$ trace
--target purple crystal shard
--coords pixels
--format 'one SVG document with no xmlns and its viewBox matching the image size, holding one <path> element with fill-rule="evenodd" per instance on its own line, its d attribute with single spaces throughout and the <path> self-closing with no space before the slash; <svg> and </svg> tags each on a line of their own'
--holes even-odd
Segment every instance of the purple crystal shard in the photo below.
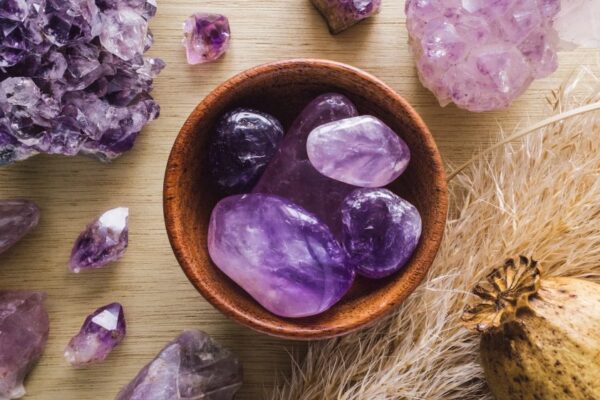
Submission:
<svg viewBox="0 0 600 400">
<path fill-rule="evenodd" d="M 311 0 L 313 4 L 325 18 L 328 24 L 331 33 L 336 34 L 345 30 L 364 19 L 369 17 L 379 12 L 381 4 L 381 0 Z"/>
<path fill-rule="evenodd" d="M 48 337 L 49 329 L 49 318 L 44 304 L 46 293 L 26 291 L 0 291 L 0 399 L 15 399 L 23 397 L 26 393 L 23 383 L 24 379 L 40 358 L 44 351 Z"/>
<path fill-rule="evenodd" d="M 119 260 L 124 254 L 128 245 L 128 216 L 129 212 L 128 208 L 122 207 L 109 210 L 104 213 L 84 230 L 76 240 L 72 250 L 69 267 L 72 272 L 78 273 L 85 270 L 101 268 L 110 263 Z"/>
<path fill-rule="evenodd" d="M 283 128 L 280 122 L 271 115 L 251 109 L 239 108 L 225 114 L 218 123 L 209 148 L 209 167 L 212 175 L 218 187 L 226 193 L 239 193 L 249 190 L 257 181 L 269 162 L 273 157 L 284 134 Z"/>
<path fill-rule="evenodd" d="M 318 314 L 332 307 L 349 289 L 354 279 L 354 270 L 346 265 L 346 254 L 327 227 L 313 215 L 290 201 L 276 196 L 260 194 L 248 194 L 228 197 L 220 201 L 212 212 L 208 235 L 208 249 L 213 262 L 227 275 L 270 312 L 283 317 L 303 317 Z"/>
<path fill-rule="evenodd" d="M 199 64 L 214 61 L 223 55 L 229 47 L 230 35 L 230 28 L 228 18 L 219 14 L 197 13 L 187 18 L 184 24 L 184 38 L 183 43 L 186 50 L 187 60 L 189 64 Z"/>
<path fill-rule="evenodd" d="M 355 266 L 359 274 L 371 278 L 382 278 L 390 275 L 401 269 L 411 257 L 419 241 L 422 227 L 420 215 L 418 211 L 413 205 L 386 189 L 357 189 L 347 197 L 341 210 L 343 223 L 344 246 L 349 255 L 351 264 Z"/>
<path fill-rule="evenodd" d="M 410 152 L 405 142 L 383 122 L 372 116 L 360 116 L 332 122 L 318 127 L 311 132 L 307 140 L 307 151 L 308 157 L 314 167 L 322 174 L 336 180 L 352 185 L 362 187 L 381 187 L 390 183 L 400 176 L 406 169 L 410 160 Z"/>
<path fill-rule="evenodd" d="M 33 229 L 39 223 L 40 212 L 39 208 L 32 202 L 25 200 L 0 200 L 0 254 L 5 251 L 17 242 Z"/>
<path fill-rule="evenodd" d="M 132 148 L 136 138 L 144 125 L 158 116 L 159 107 L 149 94 L 155 77 L 165 65 L 162 60 L 142 56 L 152 43 L 152 36 L 148 28 L 148 20 L 156 11 L 156 0 L 7 0 L 0 3 L 0 165 L 22 160 L 39 153 L 74 155 L 81 154 L 94 156 L 102 160 L 110 160 Z"/>
<path fill-rule="evenodd" d="M 80 367 L 105 360 L 108 355 L 123 339 L 126 333 L 126 324 L 123 309 L 120 303 L 113 303 L 96 310 L 86 318 L 78 334 L 73 337 L 69 342 L 65 350 L 64 355 L 65 359 L 72 365 L 76 367 Z"/>
<path fill-rule="evenodd" d="M 334 121 L 356 116 L 358 112 L 350 100 L 343 95 L 332 93 L 328 93 L 320 96 L 310 102 L 296 119 L 287 133 L 275 155 L 257 184 L 253 189 L 253 193 L 265 193 L 281 196 L 297 204 L 315 215 L 329 226 L 336 235 L 341 230 L 341 226 L 339 213 L 331 212 L 340 208 L 343 200 L 355 187 L 346 184 L 329 178 L 318 172 L 309 161 L 307 153 L 307 137 L 312 130 L 321 125 Z"/>
<path fill-rule="evenodd" d="M 412 49 L 422 83 L 435 94 L 442 106 L 452 102 L 462 108 L 473 111 L 486 111 L 504 108 L 524 92 L 534 79 L 546 77 L 558 68 L 557 57 L 558 37 L 551 23 L 561 6 L 558 0 L 489 1 L 485 0 L 408 0 L 406 4 L 407 25 Z"/>
<path fill-rule="evenodd" d="M 228 350 L 222 347 L 207 334 L 200 331 L 185 331 L 164 347 L 152 362 L 147 364 L 128 385 L 123 388 L 114 400 L 189 400 L 194 399 L 231 400 L 242 385 L 242 366 L 238 358 Z"/>
</svg>

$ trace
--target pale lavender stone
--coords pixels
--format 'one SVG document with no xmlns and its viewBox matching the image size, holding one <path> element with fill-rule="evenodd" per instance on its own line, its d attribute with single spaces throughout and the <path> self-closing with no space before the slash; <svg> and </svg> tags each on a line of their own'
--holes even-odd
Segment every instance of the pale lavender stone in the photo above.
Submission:
<svg viewBox="0 0 600 400">
<path fill-rule="evenodd" d="M 398 271 L 407 263 L 417 246 L 421 235 L 422 225 L 420 214 L 413 205 L 386 189 L 357 189 L 347 197 L 341 210 L 344 229 L 344 244 L 352 265 L 356 267 L 358 273 L 370 278 L 382 278 L 390 275 Z"/>
<path fill-rule="evenodd" d="M 405 142 L 390 128 L 380 120 L 372 116 L 360 116 L 332 122 L 315 128 L 307 138 L 307 151 L 308 157 L 312 164 L 320 173 L 335 180 L 359 187 L 382 187 L 392 182 L 404 172 L 410 162 L 410 152 Z"/>
<path fill-rule="evenodd" d="M 77 367 L 81 367 L 105 360 L 109 354 L 124 338 L 126 334 L 126 323 L 122 305 L 118 303 L 112 303 L 96 310 L 86 318 L 78 334 L 71 339 L 66 347 L 64 354 L 65 359 L 73 366 Z"/>
<path fill-rule="evenodd" d="M 294 122 L 282 142 L 277 152 L 254 188 L 252 193 L 264 193 L 277 195 L 285 198 L 297 204 L 315 215 L 329 226 L 336 235 L 341 229 L 340 214 L 330 211 L 339 209 L 345 196 L 356 188 L 329 178 L 318 172 L 309 161 L 306 148 L 307 137 L 312 130 L 321 125 L 334 121 L 356 116 L 358 112 L 350 100 L 341 94 L 328 93 L 318 97 L 308 104 Z"/>
<path fill-rule="evenodd" d="M 313 215 L 297 205 L 281 197 L 262 194 L 248 194 L 228 197 L 220 201 L 212 211 L 208 234 L 208 247 L 210 256 L 217 267 L 250 294 L 255 300 L 272 313 L 285 317 L 304 317 L 318 314 L 328 309 L 338 302 L 351 286 L 354 278 L 354 270 L 347 265 L 346 255 L 328 228 Z"/>
<path fill-rule="evenodd" d="M 190 64 L 199 64 L 214 61 L 223 55 L 229 47 L 231 33 L 228 19 L 224 15 L 205 13 L 196 13 L 185 20 L 183 29 L 184 33 L 183 43 L 186 50 L 187 62 Z"/>
<path fill-rule="evenodd" d="M 30 201 L 24 200 L 0 200 L 0 254 L 16 243 L 34 228 L 36 227 L 39 221 L 40 211 L 36 204 Z"/>
<path fill-rule="evenodd" d="M 361 21 L 379 12 L 381 5 L 381 0 L 311 0 L 313 4 L 325 18 L 328 24 L 331 33 L 336 34 L 341 32 Z"/>
<path fill-rule="evenodd" d="M 114 400 L 190 400 L 194 399 L 219 400 L 232 400 L 235 394 L 241 386 L 243 377 L 242 366 L 238 358 L 229 351 L 221 346 L 203 331 L 185 331 L 163 348 L 153 361 L 147 364 L 128 385 L 120 391 Z"/>
<path fill-rule="evenodd" d="M 124 255 L 128 245 L 128 216 L 129 212 L 128 208 L 122 207 L 109 210 L 104 213 L 84 230 L 76 240 L 72 250 L 69 267 L 72 272 L 78 273 L 85 270 L 101 268 L 112 262 L 116 261 Z"/>
<path fill-rule="evenodd" d="M 23 291 L 0 291 L 0 399 L 15 399 L 23 397 L 26 393 L 23 383 L 26 376 L 35 365 L 43 353 L 47 342 L 49 330 L 49 319 L 44 303 L 47 294 L 41 292 Z"/>
</svg>

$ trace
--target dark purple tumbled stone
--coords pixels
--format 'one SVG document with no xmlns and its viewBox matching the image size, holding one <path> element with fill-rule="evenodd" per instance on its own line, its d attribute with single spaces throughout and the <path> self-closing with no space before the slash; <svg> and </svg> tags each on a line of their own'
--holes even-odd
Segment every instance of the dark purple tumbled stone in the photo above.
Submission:
<svg viewBox="0 0 600 400">
<path fill-rule="evenodd" d="M 274 314 L 285 317 L 304 317 L 318 314 L 332 307 L 348 291 L 354 279 L 354 270 L 347 265 L 346 254 L 327 227 L 312 214 L 286 199 L 276 196 L 261 194 L 248 194 L 228 197 L 220 201 L 212 212 L 208 235 L 208 247 L 210 256 L 217 267 L 244 289 L 259 303 Z"/>
<path fill-rule="evenodd" d="M 72 365 L 76 367 L 80 367 L 105 360 L 111 351 L 122 341 L 126 334 L 126 323 L 123 308 L 120 303 L 112 303 L 96 310 L 86 318 L 78 334 L 73 337 L 69 342 L 65 350 L 64 355 L 65 359 Z"/>
<path fill-rule="evenodd" d="M 355 187 L 326 177 L 316 170 L 308 159 L 307 150 L 307 138 L 313 129 L 324 124 L 358 115 L 358 111 L 350 100 L 341 94 L 327 93 L 316 98 L 307 105 L 291 126 L 281 145 L 256 186 L 252 189 L 254 193 L 264 193 L 277 195 L 288 199 L 314 214 L 329 226 L 336 235 L 341 229 L 340 214 L 332 211 L 340 208 L 343 200 Z"/>
<path fill-rule="evenodd" d="M 386 189 L 357 189 L 346 198 L 341 210 L 343 225 L 344 246 L 349 255 L 351 263 L 361 275 L 371 278 L 382 278 L 390 275 L 401 269 L 410 258 L 418 244 L 422 229 L 420 213 L 413 205 Z"/>
<path fill-rule="evenodd" d="M 24 379 L 37 362 L 43 353 L 47 342 L 49 330 L 49 319 L 44 303 L 47 294 L 41 292 L 25 291 L 0 291 L 0 399 L 15 399 L 23 397 L 26 391 L 23 385 Z"/>
<path fill-rule="evenodd" d="M 240 193 L 251 189 L 259 178 L 269 162 L 273 157 L 284 134 L 282 125 L 276 118 L 268 114 L 251 109 L 239 108 L 226 113 L 219 121 L 212 137 L 209 150 L 209 165 L 210 171 L 218 187 L 227 193 Z"/>
<path fill-rule="evenodd" d="M 194 399 L 219 400 L 231 400 L 242 385 L 243 375 L 242 366 L 240 360 L 228 350 L 222 347 L 207 334 L 201 331 L 191 330 L 185 331 L 163 348 L 155 359 L 142 368 L 135 378 L 117 394 L 115 400 L 190 400 Z"/>
<path fill-rule="evenodd" d="M 38 207 L 32 202 L 25 200 L 0 200 L 0 254 L 8 249 L 34 228 L 36 227 L 39 221 L 40 211 Z"/>
</svg>

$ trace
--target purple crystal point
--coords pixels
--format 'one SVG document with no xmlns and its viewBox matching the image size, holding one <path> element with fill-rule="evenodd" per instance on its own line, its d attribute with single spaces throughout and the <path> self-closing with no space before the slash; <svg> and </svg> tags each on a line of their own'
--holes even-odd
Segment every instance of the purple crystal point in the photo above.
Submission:
<svg viewBox="0 0 600 400">
<path fill-rule="evenodd" d="M 0 254 L 5 251 L 17 242 L 34 228 L 39 223 L 40 212 L 39 208 L 32 202 L 25 200 L 0 200 Z"/>
<path fill-rule="evenodd" d="M 279 121 L 271 115 L 250 109 L 239 108 L 225 114 L 220 120 L 210 144 L 209 155 L 209 165 L 211 173 L 219 188 L 227 193 L 239 193 L 249 190 L 256 182 L 274 155 L 280 142 L 284 135 L 283 127 Z"/>
<path fill-rule="evenodd" d="M 228 350 L 222 347 L 207 334 L 200 331 L 185 331 L 164 347 L 152 362 L 147 364 L 128 385 L 123 388 L 114 400 L 189 400 L 194 399 L 231 400 L 242 384 L 242 366 L 238 358 Z"/>
<path fill-rule="evenodd" d="M 25 395 L 25 389 L 22 382 L 44 352 L 49 332 L 49 319 L 44 304 L 46 294 L 41 292 L 19 291 L 0 291 L 0 372 L 0 399 L 17 399 Z"/>
<path fill-rule="evenodd" d="M 290 201 L 276 196 L 260 194 L 250 194 L 232 196 L 221 200 L 212 211 L 208 235 L 208 249 L 213 262 L 227 275 L 245 290 L 266 309 L 277 315 L 285 317 L 302 317 L 318 314 L 332 307 L 349 290 L 354 278 L 354 270 L 346 266 L 346 255 L 328 228 L 313 215 Z"/>
<path fill-rule="evenodd" d="M 122 306 L 118 303 L 113 303 L 96 310 L 86 318 L 78 334 L 73 337 L 69 342 L 65 350 L 64 357 L 72 366 L 79 367 L 105 360 L 109 353 L 124 339 L 126 332 L 126 323 Z"/>
<path fill-rule="evenodd" d="M 104 213 L 84 230 L 77 239 L 73 247 L 69 267 L 72 272 L 78 273 L 83 270 L 93 269 L 102 267 L 121 258 L 124 254 L 128 245 L 128 208 L 122 207 L 109 210 Z"/>
<path fill-rule="evenodd" d="M 546 77 L 558 68 L 557 59 L 558 38 L 553 26 L 553 18 L 561 5 L 555 0 L 490 1 L 484 0 L 408 0 L 406 4 L 407 25 L 412 49 L 422 83 L 435 94 L 442 107 L 453 101 L 457 106 L 473 111 L 486 111 L 504 108 L 524 92 L 534 79 Z"/>
<path fill-rule="evenodd" d="M 253 193 L 265 193 L 281 196 L 297 204 L 315 215 L 329 226 L 336 235 L 341 228 L 339 213 L 331 212 L 340 208 L 343 200 L 355 187 L 346 184 L 329 178 L 321 174 L 313 167 L 308 158 L 306 144 L 309 133 L 318 126 L 334 121 L 356 116 L 358 112 L 350 100 L 343 95 L 332 93 L 328 93 L 320 96 L 308 104 L 292 125 L 258 183 L 253 189 Z"/>
<path fill-rule="evenodd" d="M 311 132 L 307 140 L 307 154 L 313 166 L 322 174 L 336 180 L 352 185 L 362 187 L 382 187 L 392 182 L 404 172 L 410 160 L 410 152 L 405 142 L 383 122 L 373 116 L 360 116 L 332 122 L 318 127 Z"/>
<path fill-rule="evenodd" d="M 366 18 L 378 13 L 381 5 L 381 0 L 311 0 L 314 5 L 326 19 L 331 33 L 336 34 L 345 30 Z"/>
<path fill-rule="evenodd" d="M 152 88 L 153 79 L 164 65 L 161 61 L 143 57 L 144 52 L 151 46 L 151 34 L 148 29 L 148 20 L 156 10 L 155 0 L 6 0 L 0 2 L 0 165 L 19 161 L 40 153 L 72 155 L 82 154 L 94 156 L 103 160 L 110 160 L 131 149 L 137 136 L 146 123 L 158 117 L 159 106 L 149 95 Z"/>
<path fill-rule="evenodd" d="M 421 233 L 421 220 L 419 212 L 413 205 L 386 189 L 357 189 L 347 197 L 341 210 L 344 230 L 344 245 L 352 263 L 356 268 L 358 273 L 370 278 L 380 278 L 388 276 L 401 269 L 411 257 L 418 243 Z"/>
<path fill-rule="evenodd" d="M 228 18 L 219 14 L 197 13 L 188 18 L 184 23 L 184 38 L 183 43 L 186 50 L 187 60 L 189 64 L 199 64 L 214 61 L 223 55 L 229 47 L 230 35 L 230 28 Z"/>
</svg>

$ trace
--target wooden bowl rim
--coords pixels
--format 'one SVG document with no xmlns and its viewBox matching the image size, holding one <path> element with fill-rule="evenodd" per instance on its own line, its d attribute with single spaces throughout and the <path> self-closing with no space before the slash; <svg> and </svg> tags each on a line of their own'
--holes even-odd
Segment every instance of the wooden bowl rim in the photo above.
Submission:
<svg viewBox="0 0 600 400">
<path fill-rule="evenodd" d="M 403 97 L 382 81 L 369 73 L 345 64 L 329 60 L 302 58 L 267 63 L 246 70 L 230 78 L 211 91 L 194 109 L 183 125 L 172 147 L 166 167 L 163 190 L 163 207 L 165 223 L 168 237 L 175 256 L 188 279 L 207 301 L 221 312 L 239 323 L 252 329 L 273 336 L 296 340 L 306 340 L 323 339 L 340 336 L 370 325 L 391 311 L 408 297 L 424 279 L 437 253 L 444 233 L 448 209 L 448 192 L 445 171 L 436 143 L 428 128 L 419 115 Z M 178 182 L 182 173 L 180 167 L 180 156 L 190 136 L 194 134 L 193 129 L 211 107 L 224 93 L 246 80 L 287 68 L 325 68 L 341 74 L 350 75 L 362 80 L 367 80 L 385 95 L 391 98 L 404 109 L 407 118 L 413 122 L 416 129 L 422 137 L 423 145 L 429 151 L 434 177 L 433 185 L 438 188 L 437 207 L 432 208 L 434 212 L 430 217 L 432 221 L 432 229 L 427 237 L 426 246 L 418 263 L 423 267 L 406 270 L 407 277 L 405 287 L 393 286 L 387 290 L 394 291 L 392 300 L 372 313 L 348 320 L 346 324 L 313 329 L 302 326 L 293 326 L 294 319 L 285 319 L 289 326 L 282 326 L 277 321 L 258 318 L 250 313 L 246 313 L 231 305 L 226 296 L 222 296 L 219 291 L 215 291 L 210 283 L 206 283 L 194 275 L 195 267 L 191 261 L 190 249 L 186 245 L 187 239 L 183 232 L 180 208 L 180 202 L 168 200 L 175 195 Z"/>
</svg>

